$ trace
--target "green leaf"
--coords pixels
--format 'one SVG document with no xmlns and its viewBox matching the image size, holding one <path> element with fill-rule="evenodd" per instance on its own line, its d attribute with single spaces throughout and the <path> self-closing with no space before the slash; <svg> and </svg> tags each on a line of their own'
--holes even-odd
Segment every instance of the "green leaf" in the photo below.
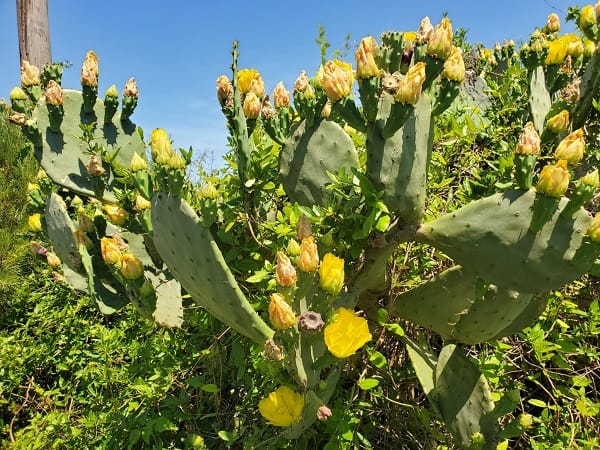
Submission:
<svg viewBox="0 0 600 450">
<path fill-rule="evenodd" d="M 219 392 L 220 388 L 215 384 L 205 384 L 200 387 L 200 389 L 206 392 L 211 393 L 215 393 Z"/>
<path fill-rule="evenodd" d="M 539 406 L 537 407 L 545 408 L 548 406 L 544 401 L 537 399 L 530 399 L 529 398 L 528 403 L 534 406 Z"/>
<path fill-rule="evenodd" d="M 358 384 L 360 388 L 361 389 L 366 391 L 374 388 L 378 386 L 380 382 L 379 380 L 372 378 L 366 378 L 359 381 Z"/>
<path fill-rule="evenodd" d="M 376 367 L 380 369 L 384 368 L 387 364 L 387 360 L 384 355 L 377 351 L 373 351 L 370 355 L 369 357 L 369 361 Z"/>
<path fill-rule="evenodd" d="M 398 336 L 404 336 L 405 334 L 403 328 L 398 324 L 385 324 L 384 326 L 387 331 L 389 331 Z"/>
<path fill-rule="evenodd" d="M 222 430 L 218 432 L 218 434 L 219 438 L 226 442 L 233 442 L 234 438 L 233 434 L 234 433 L 223 430 Z"/>
</svg>

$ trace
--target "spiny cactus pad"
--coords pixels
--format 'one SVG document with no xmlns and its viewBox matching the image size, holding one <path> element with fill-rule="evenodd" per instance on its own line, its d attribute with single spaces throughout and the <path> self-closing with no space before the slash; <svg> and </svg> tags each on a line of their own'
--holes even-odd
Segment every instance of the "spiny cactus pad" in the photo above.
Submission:
<svg viewBox="0 0 600 450">
<path fill-rule="evenodd" d="M 244 296 L 226 263 L 218 246 L 195 212 L 183 199 L 159 191 L 152 198 L 152 215 L 153 237 L 157 250 L 173 275 L 197 303 L 223 322 L 260 345 L 264 345 L 265 341 L 275 333 L 259 316 Z"/>
<path fill-rule="evenodd" d="M 86 143 L 80 139 L 83 133 L 79 125 L 96 122 L 94 133 L 94 142 L 104 145 L 109 152 L 114 152 L 118 149 L 115 163 L 122 167 L 128 167 L 134 152 L 144 154 L 145 146 L 135 125 L 129 120 L 120 121 L 120 112 L 116 113 L 111 123 L 104 125 L 104 103 L 97 99 L 93 113 L 87 114 L 83 111 L 83 98 L 81 92 L 64 89 L 63 94 L 63 102 L 64 116 L 59 133 L 52 132 L 49 127 L 48 110 L 44 98 L 40 99 L 34 110 L 33 115 L 42 138 L 42 145 L 35 148 L 35 154 L 42 167 L 54 182 L 77 193 L 89 196 L 96 196 L 93 177 L 88 174 L 86 166 L 90 157 Z M 102 200 L 116 202 L 112 189 L 115 182 L 114 176 L 107 163 L 103 163 L 108 177 Z"/>
<path fill-rule="evenodd" d="M 358 167 L 358 154 L 349 135 L 335 122 L 325 119 L 319 119 L 310 127 L 305 120 L 298 124 L 292 134 L 286 141 L 281 149 L 279 170 L 284 189 L 292 201 L 296 201 L 303 205 L 326 205 L 331 193 L 323 187 L 331 181 L 326 172 L 337 174 L 343 167 L 349 174 L 352 167 Z"/>
</svg>

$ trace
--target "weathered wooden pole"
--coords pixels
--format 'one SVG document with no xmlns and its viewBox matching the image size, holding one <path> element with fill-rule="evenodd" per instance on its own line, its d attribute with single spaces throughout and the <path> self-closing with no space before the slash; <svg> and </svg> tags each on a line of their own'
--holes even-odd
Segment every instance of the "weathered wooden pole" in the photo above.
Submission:
<svg viewBox="0 0 600 450">
<path fill-rule="evenodd" d="M 21 63 L 24 59 L 41 69 L 46 64 L 51 63 L 51 52 L 47 0 L 16 0 L 17 10 L 17 18 L 20 58 Z"/>
</svg>

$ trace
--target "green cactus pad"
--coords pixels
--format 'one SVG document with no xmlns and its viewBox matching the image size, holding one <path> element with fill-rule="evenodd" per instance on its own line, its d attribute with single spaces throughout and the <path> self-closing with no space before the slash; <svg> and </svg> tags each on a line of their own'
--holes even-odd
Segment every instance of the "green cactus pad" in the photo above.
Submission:
<svg viewBox="0 0 600 450">
<path fill-rule="evenodd" d="M 97 122 L 94 134 L 95 142 L 105 146 L 109 152 L 114 152 L 119 149 L 114 163 L 123 167 L 128 167 L 134 152 L 144 154 L 145 146 L 139 134 L 136 126 L 129 120 L 121 121 L 119 113 L 115 114 L 111 123 L 104 125 L 104 105 L 100 99 L 96 100 L 93 113 L 87 114 L 83 112 L 83 98 L 81 92 L 64 89 L 63 94 L 63 101 L 64 116 L 60 129 L 61 133 L 54 133 L 49 128 L 48 109 L 43 98 L 36 105 L 33 115 L 42 137 L 42 147 L 35 147 L 35 154 L 41 165 L 51 179 L 56 183 L 68 189 L 87 196 L 96 196 L 92 177 L 88 175 L 86 167 L 90 155 L 86 153 L 87 145 L 78 138 L 83 135 L 79 125 Z M 102 200 L 116 202 L 112 189 L 115 184 L 114 176 L 105 162 L 105 167 L 109 174 Z"/>
<path fill-rule="evenodd" d="M 600 254 L 600 245 L 585 237 L 591 218 L 583 208 L 572 214 L 562 214 L 569 202 L 567 198 L 557 199 L 553 208 L 547 208 L 548 198 L 532 190 L 512 190 L 475 201 L 456 211 L 422 225 L 418 233 L 420 240 L 437 247 L 475 275 L 504 288 L 533 294 L 559 288 L 586 273 Z M 540 230 L 535 233 L 530 230 L 533 224 Z"/>
<path fill-rule="evenodd" d="M 546 86 L 544 70 L 544 66 L 538 66 L 528 73 L 530 91 L 529 102 L 529 107 L 532 117 L 534 125 L 540 136 L 544 130 L 545 120 L 546 116 L 550 109 L 552 103 L 550 95 Z"/>
<path fill-rule="evenodd" d="M 157 250 L 173 275 L 197 303 L 223 322 L 260 345 L 264 345 L 265 341 L 275 333 L 259 316 L 247 300 L 237 284 L 209 230 L 205 228 L 193 209 L 182 199 L 158 191 L 152 198 L 152 211 L 153 239 Z"/>
<path fill-rule="evenodd" d="M 349 135 L 335 122 L 325 119 L 319 119 L 310 127 L 305 120 L 298 124 L 292 134 L 286 141 L 281 150 L 279 167 L 281 180 L 284 188 L 290 199 L 304 205 L 326 205 L 331 193 L 324 188 L 331 181 L 326 172 L 337 174 L 343 167 L 349 174 L 352 167 L 358 167 L 358 154 Z"/>
</svg>

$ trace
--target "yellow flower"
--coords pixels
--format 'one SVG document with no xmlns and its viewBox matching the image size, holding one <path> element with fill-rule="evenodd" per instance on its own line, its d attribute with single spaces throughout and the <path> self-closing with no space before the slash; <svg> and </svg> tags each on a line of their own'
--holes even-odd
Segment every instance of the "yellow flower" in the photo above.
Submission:
<svg viewBox="0 0 600 450">
<path fill-rule="evenodd" d="M 55 254 L 51 252 L 47 252 L 46 255 L 47 262 L 50 267 L 54 269 L 55 268 L 61 265 L 61 261 L 59 257 Z"/>
<path fill-rule="evenodd" d="M 583 129 L 581 128 L 574 131 L 565 137 L 558 145 L 554 155 L 555 158 L 561 160 L 566 160 L 571 165 L 577 165 L 583 156 L 586 146 Z"/>
<path fill-rule="evenodd" d="M 290 259 L 282 252 L 278 251 L 276 255 L 277 260 L 276 271 L 276 278 L 277 284 L 283 287 L 290 287 L 295 285 L 297 280 L 297 274 L 295 269 L 291 263 Z"/>
<path fill-rule="evenodd" d="M 219 195 L 218 191 L 212 182 L 209 181 L 202 185 L 202 186 L 199 191 L 199 193 L 202 198 L 211 199 L 215 199 L 219 197 Z"/>
<path fill-rule="evenodd" d="M 11 101 L 22 100 L 26 100 L 27 98 L 27 94 L 19 87 L 14 87 L 10 92 L 9 97 Z"/>
<path fill-rule="evenodd" d="M 451 22 L 448 18 L 443 18 L 441 22 L 435 28 L 428 42 L 426 53 L 430 56 L 445 60 L 450 56 L 453 44 L 453 34 Z"/>
<path fill-rule="evenodd" d="M 288 254 L 293 257 L 298 256 L 300 255 L 301 247 L 299 243 L 294 239 L 292 237 L 288 243 L 286 250 L 287 254 Z"/>
<path fill-rule="evenodd" d="M 560 29 L 560 21 L 559 17 L 556 13 L 552 13 L 548 16 L 547 21 L 547 23 L 545 29 L 546 33 L 551 33 L 558 32 Z"/>
<path fill-rule="evenodd" d="M 118 92 L 115 84 L 112 84 L 105 92 L 105 96 L 107 97 L 118 98 Z"/>
<path fill-rule="evenodd" d="M 264 95 L 264 82 L 260 74 L 257 70 L 253 69 L 240 69 L 237 74 L 237 78 L 238 88 L 241 95 L 244 95 L 250 92 L 254 92 L 254 93 L 260 100 Z"/>
<path fill-rule="evenodd" d="M 589 238 L 595 242 L 600 243 L 600 213 L 596 213 L 596 214 L 590 223 L 590 224 L 587 231 L 587 235 Z"/>
<path fill-rule="evenodd" d="M 585 50 L 583 42 L 578 36 L 574 35 L 568 35 L 573 37 L 567 41 L 567 55 L 568 55 L 575 59 L 579 58 L 583 54 Z"/>
<path fill-rule="evenodd" d="M 100 242 L 101 252 L 102 257 L 106 264 L 111 265 L 115 265 L 121 262 L 121 252 L 118 244 L 113 238 L 109 237 L 103 237 Z"/>
<path fill-rule="evenodd" d="M 135 98 L 138 98 L 139 94 L 135 78 L 130 78 L 126 83 L 123 93 L 124 96 Z"/>
<path fill-rule="evenodd" d="M 144 271 L 144 267 L 141 261 L 131 253 L 126 253 L 121 256 L 120 263 L 121 264 L 120 271 L 124 278 L 131 280 L 138 279 L 143 275 Z"/>
<path fill-rule="evenodd" d="M 588 173 L 584 176 L 579 179 L 580 182 L 586 185 L 593 187 L 594 189 L 598 187 L 600 184 L 600 177 L 598 169 L 596 169 L 593 171 Z"/>
<path fill-rule="evenodd" d="M 138 194 L 135 200 L 135 204 L 136 210 L 140 211 L 144 210 L 152 208 L 151 207 L 151 202 L 145 199 L 145 198 Z"/>
<path fill-rule="evenodd" d="M 418 62 L 408 70 L 406 76 L 401 79 L 399 83 L 395 98 L 396 101 L 404 104 L 416 105 L 421 93 L 422 87 L 425 80 L 425 62 Z"/>
<path fill-rule="evenodd" d="M 324 340 L 329 351 L 338 358 L 345 358 L 351 356 L 367 342 L 372 339 L 368 326 L 367 320 L 357 316 L 353 310 L 344 308 L 338 308 L 335 313 L 333 321 L 325 327 L 324 334 Z"/>
<path fill-rule="evenodd" d="M 106 204 L 102 207 L 106 215 L 112 223 L 119 226 L 123 225 L 127 222 L 129 215 L 126 210 L 116 205 L 110 204 Z"/>
<path fill-rule="evenodd" d="M 464 63 L 462 55 L 462 51 L 459 47 L 453 46 L 452 51 L 450 55 L 443 65 L 442 78 L 443 78 L 460 83 L 464 81 L 466 72 Z"/>
<path fill-rule="evenodd" d="M 411 31 L 407 31 L 409 32 L 404 32 L 402 33 L 403 45 L 405 49 L 410 48 L 408 47 L 413 47 L 415 41 L 417 37 L 417 32 Z"/>
<path fill-rule="evenodd" d="M 304 272 L 313 272 L 317 270 L 319 265 L 319 261 L 318 248 L 313 236 L 308 236 L 303 238 L 300 245 L 300 254 L 297 260 L 298 268 Z"/>
<path fill-rule="evenodd" d="M 355 55 L 357 70 L 357 77 L 362 78 L 377 77 L 380 71 L 375 60 L 378 54 L 379 48 L 377 43 L 372 36 L 367 36 L 361 40 Z"/>
<path fill-rule="evenodd" d="M 568 53 L 569 46 L 573 41 L 573 35 L 565 35 L 553 40 L 547 42 L 548 48 L 548 53 L 545 60 L 545 64 L 548 65 L 562 64 Z"/>
<path fill-rule="evenodd" d="M 152 131 L 150 140 L 151 154 L 154 161 L 155 162 L 162 165 L 167 164 L 173 152 L 172 146 L 169 137 L 167 133 L 164 129 L 158 128 Z"/>
<path fill-rule="evenodd" d="M 338 60 L 329 60 L 323 68 L 322 86 L 332 103 L 350 95 L 354 79 L 351 64 Z"/>
<path fill-rule="evenodd" d="M 319 270 L 320 280 L 320 287 L 327 292 L 336 296 L 341 290 L 344 283 L 344 260 L 328 252 L 324 257 Z"/>
<path fill-rule="evenodd" d="M 569 184 L 569 173 L 567 169 L 567 160 L 560 160 L 554 165 L 546 165 L 542 170 L 540 174 L 536 189 L 540 192 L 548 196 L 560 198 L 566 191 Z"/>
<path fill-rule="evenodd" d="M 38 232 L 42 231 L 41 215 L 40 213 L 37 213 L 30 215 L 28 219 L 28 225 L 30 230 L 34 232 Z"/>
<path fill-rule="evenodd" d="M 540 152 L 541 141 L 540 137 L 535 128 L 533 122 L 528 122 L 523 129 L 518 141 L 516 148 L 516 153 L 519 154 L 530 155 L 528 154 L 538 155 Z"/>
<path fill-rule="evenodd" d="M 556 134 L 559 134 L 567 128 L 570 119 L 568 110 L 563 110 L 552 117 L 547 121 L 546 125 L 549 130 Z"/>
<path fill-rule="evenodd" d="M 243 111 L 245 116 L 250 119 L 254 119 L 258 118 L 261 110 L 261 102 L 258 96 L 253 92 L 248 92 L 245 96 L 243 104 Z"/>
<path fill-rule="evenodd" d="M 36 66 L 31 65 L 27 60 L 23 60 L 21 67 L 21 83 L 22 87 L 28 87 L 34 85 L 40 85 L 39 70 Z"/>
<path fill-rule="evenodd" d="M 47 104 L 51 105 L 58 106 L 63 104 L 62 87 L 55 81 L 51 79 L 48 83 L 46 90 L 44 94 Z"/>
<path fill-rule="evenodd" d="M 594 6 L 590 5 L 585 5 L 587 6 L 582 7 L 579 18 L 578 24 L 581 29 L 586 29 L 592 27 L 596 22 L 596 15 Z"/>
<path fill-rule="evenodd" d="M 136 152 L 134 152 L 134 153 L 131 160 L 129 168 L 132 172 L 135 172 L 148 169 L 148 165 L 145 159 Z"/>
<path fill-rule="evenodd" d="M 273 293 L 270 297 L 270 302 L 268 307 L 269 319 L 274 328 L 278 330 L 284 330 L 293 327 L 296 322 L 295 314 L 283 295 L 279 293 Z"/>
<path fill-rule="evenodd" d="M 295 392 L 290 388 L 285 386 L 281 386 L 275 391 L 269 394 L 269 396 L 259 401 L 259 410 L 261 414 L 271 425 L 285 427 L 289 426 L 300 421 L 304 405 L 304 399 L 302 395 Z"/>
<path fill-rule="evenodd" d="M 286 90 L 282 82 L 279 82 L 274 89 L 273 94 L 274 104 L 276 108 L 285 107 L 290 106 L 290 91 Z"/>
</svg>

